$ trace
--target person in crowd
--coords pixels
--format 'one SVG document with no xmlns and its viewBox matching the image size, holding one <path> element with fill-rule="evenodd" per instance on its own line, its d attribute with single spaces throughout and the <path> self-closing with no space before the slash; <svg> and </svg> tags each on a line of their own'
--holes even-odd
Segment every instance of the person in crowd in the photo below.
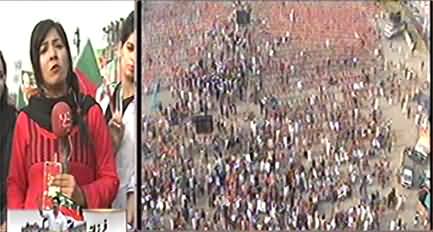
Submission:
<svg viewBox="0 0 433 232">
<path fill-rule="evenodd" d="M 17 112 L 14 106 L 9 103 L 8 98 L 9 100 L 8 89 L 6 84 L 7 76 L 7 67 L 5 59 L 2 52 L 0 50 L 0 119 L 1 117 L 0 124 L 0 190 L 0 232 L 6 225 L 6 219 L 7 211 L 6 213 L 7 203 L 7 193 L 6 184 L 11 154 L 11 147 L 14 128 L 17 115 Z"/>
<path fill-rule="evenodd" d="M 67 219 L 59 209 L 60 205 L 60 201 L 59 198 L 53 198 L 53 204 L 51 209 L 49 210 L 43 210 L 39 209 L 40 216 L 42 217 L 44 222 L 48 223 L 47 227 L 49 231 L 58 232 L 63 232 L 67 230 L 68 228 L 68 224 Z M 41 223 L 43 224 L 43 230 L 45 227 L 45 223 Z"/>
</svg>

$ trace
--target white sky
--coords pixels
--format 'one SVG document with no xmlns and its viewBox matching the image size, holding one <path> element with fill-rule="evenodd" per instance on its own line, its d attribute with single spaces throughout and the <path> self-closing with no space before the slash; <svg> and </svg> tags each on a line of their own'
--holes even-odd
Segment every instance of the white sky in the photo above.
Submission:
<svg viewBox="0 0 433 232">
<path fill-rule="evenodd" d="M 76 48 L 73 43 L 74 33 L 78 26 L 80 29 L 80 50 L 84 47 L 87 38 L 90 38 L 94 49 L 105 47 L 106 44 L 102 28 L 106 26 L 112 21 L 117 20 L 121 17 L 126 18 L 130 12 L 134 10 L 134 1 L 128 0 L 122 1 L 0 1 L 0 49 L 3 53 L 7 62 L 8 72 L 8 86 L 12 92 L 16 92 L 17 87 L 13 81 L 14 63 L 19 60 L 22 60 L 22 66 L 24 70 L 31 70 L 30 55 L 30 39 L 33 28 L 39 21 L 46 19 L 52 19 L 61 23 L 67 34 L 73 58 L 76 54 Z"/>
</svg>

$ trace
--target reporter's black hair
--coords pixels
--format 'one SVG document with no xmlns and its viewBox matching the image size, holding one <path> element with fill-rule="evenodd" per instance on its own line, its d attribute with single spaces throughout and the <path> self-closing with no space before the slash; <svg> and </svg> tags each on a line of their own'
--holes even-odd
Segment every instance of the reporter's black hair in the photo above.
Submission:
<svg viewBox="0 0 433 232">
<path fill-rule="evenodd" d="M 30 48 L 30 56 L 33 69 L 36 81 L 37 86 L 41 94 L 44 94 L 44 83 L 41 70 L 39 56 L 40 58 L 40 49 L 41 45 L 48 33 L 51 29 L 55 29 L 59 35 L 60 38 L 65 47 L 67 52 L 67 56 L 69 63 L 66 80 L 67 86 L 71 88 L 69 90 L 73 96 L 75 106 L 75 110 L 73 113 L 73 118 L 79 124 L 80 134 L 87 145 L 92 145 L 91 138 L 89 135 L 89 131 L 86 125 L 84 117 L 84 112 L 81 110 L 84 103 L 84 97 L 80 93 L 79 83 L 78 78 L 73 71 L 73 62 L 71 52 L 66 34 L 62 25 L 61 24 L 50 19 L 46 19 L 39 22 L 34 28 L 31 35 Z"/>
</svg>

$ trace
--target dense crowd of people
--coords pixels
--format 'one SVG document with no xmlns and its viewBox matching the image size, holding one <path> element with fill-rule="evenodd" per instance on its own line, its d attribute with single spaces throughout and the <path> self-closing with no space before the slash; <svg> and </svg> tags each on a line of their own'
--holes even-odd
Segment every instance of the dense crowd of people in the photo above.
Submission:
<svg viewBox="0 0 433 232">
<path fill-rule="evenodd" d="M 112 95 L 108 90 L 96 101 L 86 87 L 83 81 L 87 76 L 74 67 L 67 35 L 61 23 L 48 19 L 37 22 L 34 26 L 30 36 L 30 58 L 32 66 L 34 86 L 22 89 L 28 103 L 18 111 L 9 101 L 8 89 L 6 84 L 7 70 L 6 62 L 0 50 L 0 114 L 1 118 L 0 149 L 0 231 L 15 231 L 19 229 L 20 219 L 26 215 L 16 213 L 22 210 L 40 210 L 40 216 L 47 220 L 47 224 L 42 223 L 42 228 L 52 231 L 64 231 L 75 224 L 66 221 L 83 222 L 82 209 L 126 209 L 128 228 L 132 230 L 135 225 L 135 166 L 137 162 L 134 155 L 135 133 L 137 126 L 131 118 L 136 118 L 134 95 L 135 51 L 136 47 L 135 40 L 134 11 L 123 21 L 119 36 L 119 63 L 116 75 L 121 82 L 117 84 Z M 21 229 L 29 231 L 36 231 L 35 224 L 31 223 Z"/>
<path fill-rule="evenodd" d="M 403 208 L 407 197 L 394 188 L 389 192 L 383 192 L 397 173 L 391 169 L 389 156 L 397 139 L 390 120 L 384 117 L 382 110 L 384 104 L 395 105 L 400 103 L 406 112 L 414 103 L 416 80 L 385 70 L 382 57 L 373 57 L 373 45 L 378 36 L 371 30 L 364 33 L 364 47 L 359 47 L 350 40 L 334 38 L 334 46 L 325 41 L 326 48 L 312 47 L 293 38 L 293 32 L 264 38 L 262 29 L 279 24 L 266 17 L 253 15 L 253 24 L 246 27 L 237 25 L 232 17 L 218 22 L 226 27 L 221 28 L 210 25 L 200 53 L 192 63 L 187 63 L 186 67 L 163 65 L 175 71 L 166 81 L 169 92 L 167 99 L 163 99 L 156 114 L 147 115 L 144 124 L 144 146 L 148 148 L 144 160 L 142 185 L 143 221 L 145 226 L 152 229 L 243 230 L 313 229 L 318 230 L 351 229 L 362 230 L 385 229 L 388 225 L 383 219 L 386 212 L 397 212 Z M 213 133 L 197 134 L 193 118 L 197 115 L 212 115 L 215 127 Z M 236 2 L 228 12 L 243 9 L 250 11 L 255 7 L 259 8 L 257 15 L 275 11 L 274 7 L 287 7 L 288 3 L 248 5 Z M 365 30 L 371 17 L 363 13 L 355 19 Z M 392 220 L 394 229 L 404 229 L 408 222 L 398 218 Z M 209 13 L 198 6 L 191 11 L 198 15 Z M 224 5 L 220 3 L 203 3 L 208 8 Z M 316 11 L 296 3 L 303 10 L 311 13 Z M 352 53 L 346 54 L 334 52 L 344 48 Z M 372 8 L 372 4 L 362 3 L 367 8 Z M 163 74 L 149 78 L 165 78 Z M 305 21 L 310 18 L 297 16 Z M 192 35 L 185 31 L 184 36 Z M 181 54 L 182 46 L 177 49 Z M 342 5 L 347 10 L 350 6 Z"/>
</svg>

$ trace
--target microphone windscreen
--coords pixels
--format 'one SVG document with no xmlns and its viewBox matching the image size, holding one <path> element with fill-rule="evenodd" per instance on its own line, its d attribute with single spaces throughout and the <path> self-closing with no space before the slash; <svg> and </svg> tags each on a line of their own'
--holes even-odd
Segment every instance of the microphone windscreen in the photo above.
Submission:
<svg viewBox="0 0 433 232">
<path fill-rule="evenodd" d="M 51 113 L 51 122 L 53 133 L 58 137 L 63 137 L 67 135 L 72 127 L 72 115 L 70 106 L 67 103 L 63 102 L 59 102 L 54 105 L 54 106 Z"/>
</svg>

